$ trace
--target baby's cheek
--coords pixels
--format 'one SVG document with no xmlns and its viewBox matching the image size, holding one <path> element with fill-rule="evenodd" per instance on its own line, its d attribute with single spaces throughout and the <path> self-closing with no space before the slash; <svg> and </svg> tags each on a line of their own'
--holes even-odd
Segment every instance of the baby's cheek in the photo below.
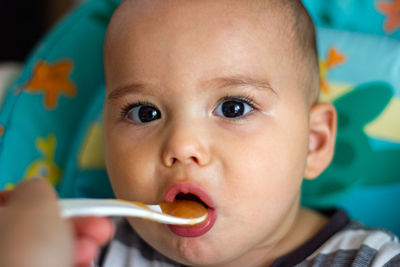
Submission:
<svg viewBox="0 0 400 267">
<path fill-rule="evenodd" d="M 120 167 L 117 171 L 116 169 L 117 175 L 111 178 L 114 190 L 117 196 L 123 199 L 140 201 L 146 203 L 152 203 L 161 201 L 159 188 L 162 186 L 162 177 L 158 176 L 154 174 L 155 165 L 143 160 L 135 160 L 131 158 L 123 162 L 119 162 Z"/>
</svg>

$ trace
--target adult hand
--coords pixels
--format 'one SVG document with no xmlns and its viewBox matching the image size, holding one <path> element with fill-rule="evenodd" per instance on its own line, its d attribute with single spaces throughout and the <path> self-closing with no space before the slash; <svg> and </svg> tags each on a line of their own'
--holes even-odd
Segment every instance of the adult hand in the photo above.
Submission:
<svg viewBox="0 0 400 267">
<path fill-rule="evenodd" d="M 113 227 L 109 219 L 103 218 L 76 218 L 69 220 L 60 219 L 56 194 L 50 185 L 42 180 L 32 180 L 21 183 L 13 192 L 0 192 L 0 199 L 0 252 L 0 266 L 15 267 L 54 267 L 91 266 L 90 262 L 94 259 L 100 246 L 110 239 L 113 231 Z"/>
</svg>

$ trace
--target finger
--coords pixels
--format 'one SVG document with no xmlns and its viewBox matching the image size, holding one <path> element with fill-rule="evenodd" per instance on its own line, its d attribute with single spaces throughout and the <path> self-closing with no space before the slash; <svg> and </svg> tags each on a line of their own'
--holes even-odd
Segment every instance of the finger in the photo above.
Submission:
<svg viewBox="0 0 400 267">
<path fill-rule="evenodd" d="M 77 217 L 70 219 L 74 226 L 76 235 L 80 237 L 90 238 L 99 245 L 103 245 L 109 241 L 113 235 L 114 231 L 114 226 L 111 220 L 105 217 Z"/>
<path fill-rule="evenodd" d="M 0 191 L 0 206 L 2 206 L 6 205 L 6 204 L 8 201 L 11 195 L 11 191 Z"/>
<path fill-rule="evenodd" d="M 100 247 L 110 240 L 114 232 L 114 226 L 111 220 L 107 218 L 99 217 L 78 217 L 74 218 L 71 218 L 70 221 L 74 227 L 75 231 L 76 238 L 75 263 L 80 265 L 89 262 L 93 261 L 97 255 Z"/>
<path fill-rule="evenodd" d="M 75 264 L 81 266 L 79 265 L 87 264 L 93 261 L 96 257 L 100 248 L 96 242 L 89 238 L 80 238 L 76 241 L 75 248 Z"/>
</svg>

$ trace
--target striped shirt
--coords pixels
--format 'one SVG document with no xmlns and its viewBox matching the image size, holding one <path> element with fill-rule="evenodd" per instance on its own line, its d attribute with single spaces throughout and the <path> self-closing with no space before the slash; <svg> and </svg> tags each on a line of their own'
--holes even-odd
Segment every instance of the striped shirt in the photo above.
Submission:
<svg viewBox="0 0 400 267">
<path fill-rule="evenodd" d="M 388 231 L 382 229 L 366 227 L 360 223 L 349 220 L 347 215 L 343 210 L 329 212 L 330 218 L 327 224 L 313 237 L 294 251 L 276 260 L 271 267 L 290 267 L 294 266 L 303 267 L 322 267 L 331 266 L 340 267 L 344 266 L 359 267 L 389 267 L 400 266 L 400 245 L 396 236 Z M 122 220 L 117 223 L 117 231 L 114 238 L 102 252 L 97 264 L 101 267 L 178 267 L 182 265 L 172 261 L 155 250 L 146 243 L 139 237 L 125 220 Z"/>
</svg>

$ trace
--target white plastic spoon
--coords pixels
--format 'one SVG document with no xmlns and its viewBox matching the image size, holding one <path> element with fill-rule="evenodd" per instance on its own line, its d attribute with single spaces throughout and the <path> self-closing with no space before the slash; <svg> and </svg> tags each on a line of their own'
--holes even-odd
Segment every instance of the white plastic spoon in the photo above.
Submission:
<svg viewBox="0 0 400 267">
<path fill-rule="evenodd" d="M 148 205 L 138 202 L 133 202 L 114 199 L 61 199 L 59 202 L 61 209 L 61 216 L 65 218 L 73 217 L 92 216 L 113 216 L 136 217 L 155 221 L 161 223 L 179 225 L 192 225 L 200 223 L 208 217 L 207 213 L 200 217 L 194 218 L 185 218 L 168 215 L 162 212 L 160 205 Z"/>
</svg>

